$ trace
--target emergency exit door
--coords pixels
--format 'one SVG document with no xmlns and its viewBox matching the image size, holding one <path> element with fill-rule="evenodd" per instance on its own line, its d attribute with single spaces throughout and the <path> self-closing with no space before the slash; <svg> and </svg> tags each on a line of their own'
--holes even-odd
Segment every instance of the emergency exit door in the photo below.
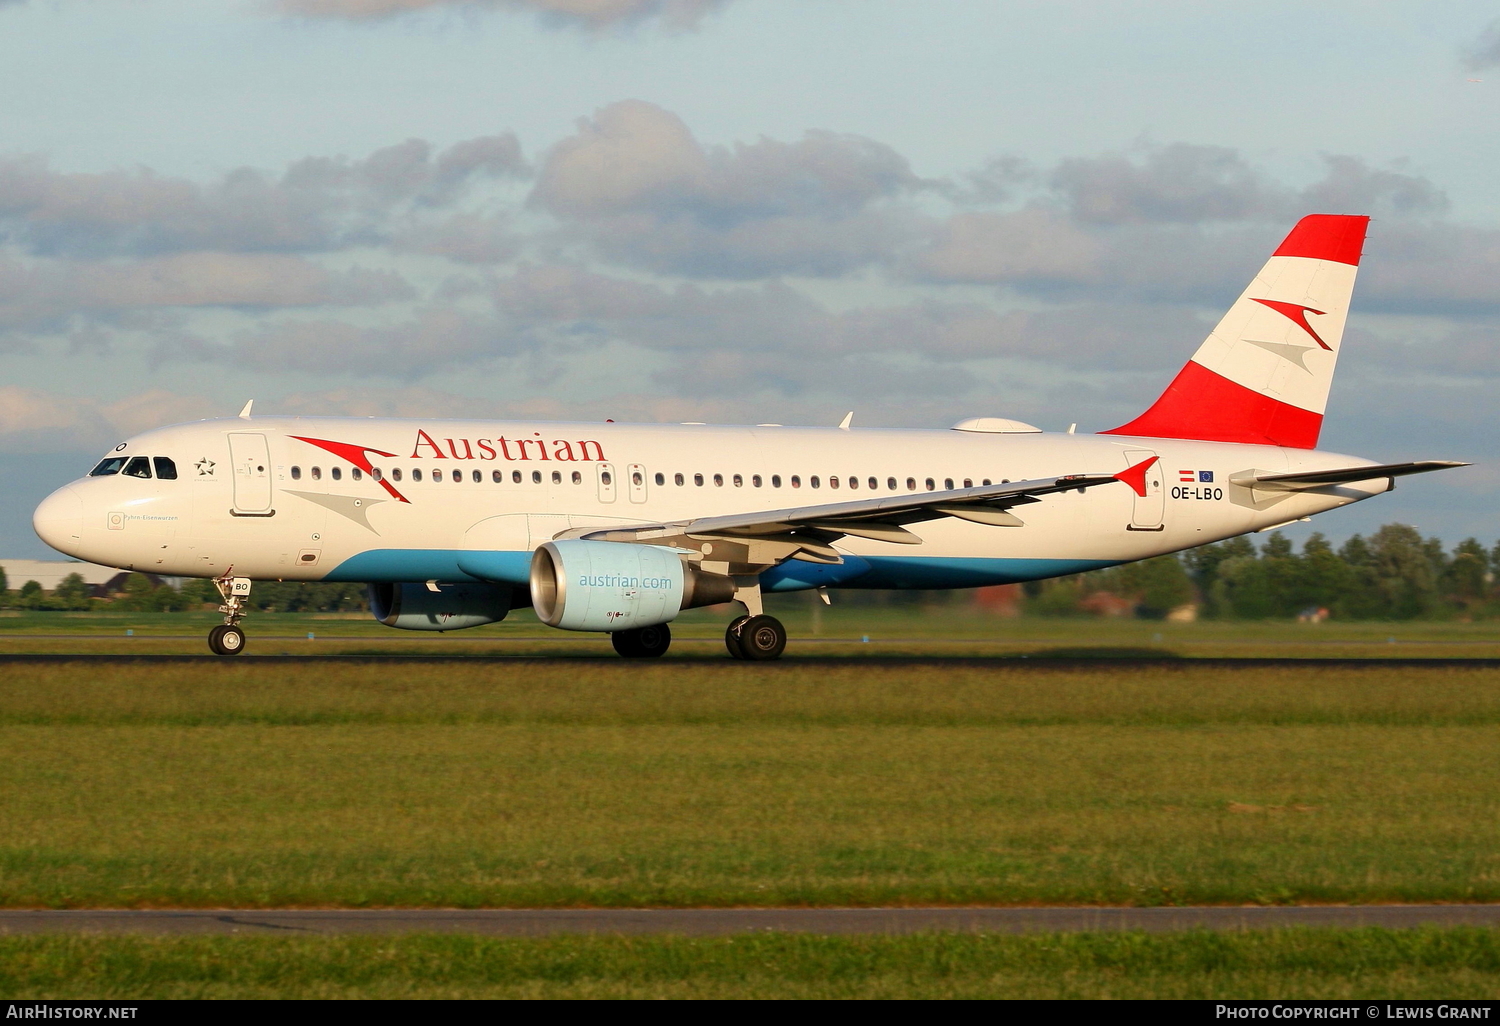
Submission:
<svg viewBox="0 0 1500 1026">
<path fill-rule="evenodd" d="M 1164 531 L 1164 514 L 1166 494 L 1161 460 L 1155 458 L 1158 454 L 1149 450 L 1132 450 L 1125 453 L 1128 467 L 1134 467 L 1147 461 L 1153 461 L 1145 471 L 1142 483 L 1144 494 L 1135 493 L 1130 529 L 1138 531 Z"/>
<path fill-rule="evenodd" d="M 235 432 L 228 435 L 233 473 L 233 512 L 239 515 L 271 515 L 272 485 L 268 444 L 264 434 L 249 432 Z"/>
</svg>

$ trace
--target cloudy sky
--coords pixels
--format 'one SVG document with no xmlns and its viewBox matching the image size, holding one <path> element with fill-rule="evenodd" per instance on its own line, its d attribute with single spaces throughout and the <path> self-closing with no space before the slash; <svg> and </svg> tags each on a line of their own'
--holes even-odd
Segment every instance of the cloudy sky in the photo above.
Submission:
<svg viewBox="0 0 1500 1026">
<path fill-rule="evenodd" d="M 1322 444 L 1379 459 L 1460 458 L 1479 464 L 1318 521 L 1335 538 L 1398 518 L 1443 537 L 1495 539 L 1500 477 L 1492 395 L 1500 378 L 1500 27 L 1493 4 L 1392 2 L 1263 3 L 928 0 L 0 0 L 0 514 L 0 555 L 43 555 L 26 523 L 31 504 L 125 434 L 158 424 L 236 412 L 248 397 L 260 412 L 509 416 L 834 424 L 852 408 L 858 425 L 942 427 L 969 415 L 1007 415 L 1054 429 L 1101 430 L 1129 420 L 1155 397 L 1296 218 L 1310 211 L 1375 215 Z"/>
</svg>

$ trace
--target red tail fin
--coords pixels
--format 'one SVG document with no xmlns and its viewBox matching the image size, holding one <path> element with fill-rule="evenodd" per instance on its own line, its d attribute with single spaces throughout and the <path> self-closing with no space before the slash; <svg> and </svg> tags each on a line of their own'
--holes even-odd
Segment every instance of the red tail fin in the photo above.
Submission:
<svg viewBox="0 0 1500 1026">
<path fill-rule="evenodd" d="M 1307 215 L 1296 225 L 1259 274 L 1161 396 L 1146 412 L 1126 425 L 1101 433 L 1151 437 L 1168 437 L 1313 448 L 1317 443 L 1369 217 L 1346 215 Z"/>
</svg>

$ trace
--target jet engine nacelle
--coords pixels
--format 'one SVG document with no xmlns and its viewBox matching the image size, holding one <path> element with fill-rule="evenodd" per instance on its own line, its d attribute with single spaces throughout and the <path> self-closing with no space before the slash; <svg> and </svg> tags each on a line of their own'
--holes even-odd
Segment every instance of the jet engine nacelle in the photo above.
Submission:
<svg viewBox="0 0 1500 1026">
<path fill-rule="evenodd" d="M 531 601 L 539 618 L 549 626 L 576 631 L 620 631 L 671 622 L 682 609 L 730 601 L 735 594 L 732 577 L 706 573 L 685 561 L 677 550 L 658 546 L 602 541 L 564 540 L 545 543 L 533 553 L 530 574 Z"/>
<path fill-rule="evenodd" d="M 502 621 L 511 607 L 511 587 L 483 584 L 440 584 L 436 592 L 424 583 L 376 583 L 369 586 L 370 607 L 374 617 L 387 626 L 405 630 L 445 631 L 469 628 Z"/>
</svg>

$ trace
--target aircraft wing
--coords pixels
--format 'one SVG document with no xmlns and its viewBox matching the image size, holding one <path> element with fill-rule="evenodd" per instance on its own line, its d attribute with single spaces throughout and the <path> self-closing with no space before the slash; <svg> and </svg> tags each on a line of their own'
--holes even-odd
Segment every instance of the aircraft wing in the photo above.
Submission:
<svg viewBox="0 0 1500 1026">
<path fill-rule="evenodd" d="M 1231 475 L 1230 483 L 1267 491 L 1299 491 L 1346 483 L 1404 476 L 1466 466 L 1471 464 L 1455 461 L 1421 461 L 1398 464 L 1381 465 L 1292 473 L 1264 473 L 1249 471 Z"/>
<path fill-rule="evenodd" d="M 1116 475 L 1081 474 L 976 487 L 856 499 L 848 501 L 642 525 L 577 529 L 565 533 L 563 537 L 668 545 L 700 548 L 700 540 L 720 539 L 729 544 L 732 563 L 771 565 L 790 557 L 837 563 L 842 559 L 830 544 L 845 535 L 915 545 L 922 540 L 903 525 L 951 516 L 991 526 L 1016 527 L 1025 525 L 1010 509 L 1035 502 L 1049 494 L 1089 488 L 1144 476 L 1142 464 Z"/>
</svg>

